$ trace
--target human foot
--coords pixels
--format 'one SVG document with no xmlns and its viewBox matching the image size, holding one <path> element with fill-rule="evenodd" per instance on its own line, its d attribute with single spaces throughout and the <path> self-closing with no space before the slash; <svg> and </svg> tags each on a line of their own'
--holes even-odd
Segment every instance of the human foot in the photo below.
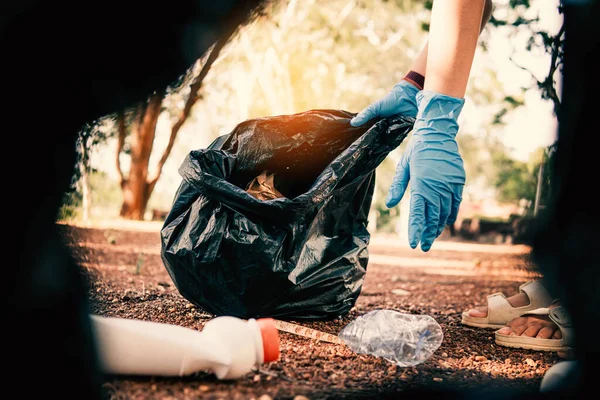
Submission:
<svg viewBox="0 0 600 400">
<path fill-rule="evenodd" d="M 565 309 L 559 303 L 555 303 L 546 308 L 540 308 L 529 312 L 508 322 L 506 327 L 501 328 L 495 332 L 495 341 L 498 345 L 511 347 L 545 351 L 568 352 L 572 350 L 573 340 L 573 332 L 570 318 Z"/>
<path fill-rule="evenodd" d="M 532 281 L 522 284 L 519 288 L 519 293 L 508 298 L 502 293 L 495 293 L 487 297 L 487 306 L 462 312 L 462 323 L 469 326 L 484 328 L 492 328 L 496 329 L 503 328 L 508 322 L 525 313 L 535 309 L 547 307 L 551 304 L 552 298 L 540 281 Z"/>
<path fill-rule="evenodd" d="M 506 326 L 498 330 L 497 333 L 502 335 L 534 337 L 544 339 L 562 339 L 562 334 L 560 329 L 556 323 L 552 321 L 548 315 L 537 315 L 529 314 L 524 316 L 518 317 L 508 322 Z M 550 309 L 558 306 L 560 304 L 556 303 L 547 307 Z"/>
</svg>

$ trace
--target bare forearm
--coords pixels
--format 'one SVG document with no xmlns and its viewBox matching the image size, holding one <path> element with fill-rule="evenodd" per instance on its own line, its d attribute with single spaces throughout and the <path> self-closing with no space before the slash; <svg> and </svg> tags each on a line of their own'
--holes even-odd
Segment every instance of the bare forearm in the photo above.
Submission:
<svg viewBox="0 0 600 400">
<path fill-rule="evenodd" d="M 483 12 L 484 0 L 454 0 L 452 1 L 437 1 L 433 4 L 429 42 L 428 44 L 425 89 L 444 94 L 450 96 L 460 98 L 464 97 L 478 39 Z"/>
<path fill-rule="evenodd" d="M 426 77 L 429 45 L 429 42 L 427 42 L 411 66 L 410 70 L 414 71 Z M 489 20 L 490 20 L 493 8 L 492 0 L 486 0 L 485 2 L 480 24 L 479 33 L 481 33 Z M 449 18 L 442 12 L 437 15 L 442 15 L 442 18 L 447 19 Z M 460 1 L 460 3 L 464 3 L 466 6 L 467 2 L 465 1 Z M 458 24 L 463 22 L 458 20 Z M 475 8 L 479 8 L 479 4 Z M 451 2 L 446 1 L 447 4 Z M 478 3 L 474 1 L 473 3 Z M 471 61 L 472 63 L 472 56 Z"/>
</svg>

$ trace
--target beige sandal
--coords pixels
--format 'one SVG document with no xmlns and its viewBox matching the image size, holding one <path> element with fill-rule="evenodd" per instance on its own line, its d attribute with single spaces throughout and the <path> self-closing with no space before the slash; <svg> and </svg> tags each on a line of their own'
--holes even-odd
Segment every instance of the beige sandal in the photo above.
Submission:
<svg viewBox="0 0 600 400">
<path fill-rule="evenodd" d="M 469 326 L 481 328 L 489 328 L 498 329 L 504 327 L 509 321 L 533 310 L 541 308 L 548 307 L 552 302 L 552 298 L 541 282 L 536 280 L 527 282 L 523 284 L 519 287 L 519 292 L 524 292 L 529 298 L 530 304 L 520 307 L 512 307 L 502 292 L 492 294 L 487 297 L 487 317 L 474 317 L 470 316 L 468 311 L 462 312 L 462 323 Z"/>
<path fill-rule="evenodd" d="M 546 339 L 524 336 L 506 335 L 495 332 L 495 341 L 498 345 L 516 348 L 528 349 L 542 351 L 567 352 L 573 350 L 573 330 L 570 318 L 563 306 L 559 306 L 551 308 L 541 308 L 522 315 L 520 316 L 533 315 L 548 315 L 551 320 L 559 327 L 562 335 L 562 339 Z"/>
</svg>

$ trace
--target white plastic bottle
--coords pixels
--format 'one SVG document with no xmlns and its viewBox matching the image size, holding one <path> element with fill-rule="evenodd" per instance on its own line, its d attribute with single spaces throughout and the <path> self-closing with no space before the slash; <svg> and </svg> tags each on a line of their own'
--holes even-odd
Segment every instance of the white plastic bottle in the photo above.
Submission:
<svg viewBox="0 0 600 400">
<path fill-rule="evenodd" d="M 175 325 L 145 321 L 91 315 L 102 368 L 105 373 L 123 375 L 183 376 L 202 371 L 212 372 L 220 379 L 237 379 L 252 371 L 255 366 L 277 360 L 280 354 L 279 343 L 279 333 L 272 318 L 243 320 L 238 318 L 225 316 L 217 317 L 207 322 L 201 331 Z"/>
</svg>

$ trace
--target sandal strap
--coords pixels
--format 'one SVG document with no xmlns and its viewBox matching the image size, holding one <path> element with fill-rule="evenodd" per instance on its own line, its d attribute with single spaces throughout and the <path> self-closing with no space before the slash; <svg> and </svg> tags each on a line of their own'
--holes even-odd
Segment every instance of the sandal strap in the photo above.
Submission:
<svg viewBox="0 0 600 400">
<path fill-rule="evenodd" d="M 558 306 L 549 309 L 549 318 L 555 323 L 556 323 L 560 330 L 562 335 L 563 341 L 566 345 L 572 347 L 574 343 L 573 331 L 572 322 L 571 318 L 566 309 L 562 306 Z"/>
<path fill-rule="evenodd" d="M 533 280 L 525 283 L 519 286 L 519 291 L 525 293 L 529 299 L 529 304 L 521 307 L 513 307 L 508 301 L 505 295 L 500 292 L 492 294 L 487 297 L 488 315 L 488 323 L 493 324 L 504 325 L 509 321 L 520 316 L 525 313 L 533 309 L 548 307 L 551 303 L 553 299 L 539 280 Z"/>
<path fill-rule="evenodd" d="M 510 304 L 503 293 L 500 292 L 489 295 L 487 298 L 488 316 L 488 323 L 495 324 L 504 325 L 506 322 L 520 315 L 515 311 L 515 308 L 510 305 Z"/>
<path fill-rule="evenodd" d="M 547 290 L 539 280 L 533 280 L 535 281 L 530 281 L 523 284 L 519 287 L 519 291 L 524 293 L 528 296 L 530 303 L 530 307 L 534 309 L 546 307 L 552 304 L 553 298 Z"/>
</svg>

